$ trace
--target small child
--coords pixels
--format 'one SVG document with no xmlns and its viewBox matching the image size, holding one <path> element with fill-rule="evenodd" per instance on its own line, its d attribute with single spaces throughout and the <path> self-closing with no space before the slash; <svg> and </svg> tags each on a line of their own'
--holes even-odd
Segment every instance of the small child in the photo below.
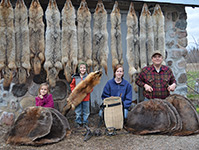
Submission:
<svg viewBox="0 0 199 150">
<path fill-rule="evenodd" d="M 88 125 L 88 118 L 90 114 L 89 107 L 90 92 L 76 108 L 75 111 L 76 117 L 75 121 L 77 129 L 78 128 L 83 124 L 84 125 Z M 87 64 L 84 62 L 80 62 L 78 66 L 78 74 L 75 74 L 73 77 L 73 79 L 70 85 L 71 89 L 72 92 L 73 90 L 76 86 L 77 85 L 83 80 L 88 76 L 86 75 L 88 75 L 86 71 L 87 71 Z M 83 116 L 83 120 L 82 122 L 82 118 Z"/>
<path fill-rule="evenodd" d="M 35 99 L 36 101 L 36 106 L 48 107 L 53 108 L 54 108 L 54 102 L 52 96 L 52 94 L 49 94 L 49 85 L 46 83 L 42 83 L 40 86 L 39 90 L 38 91 L 38 95 Z"/>
</svg>

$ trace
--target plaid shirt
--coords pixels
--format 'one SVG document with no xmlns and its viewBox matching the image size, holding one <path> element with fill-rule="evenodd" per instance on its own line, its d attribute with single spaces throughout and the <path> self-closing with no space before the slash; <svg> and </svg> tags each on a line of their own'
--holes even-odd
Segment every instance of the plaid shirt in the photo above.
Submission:
<svg viewBox="0 0 199 150">
<path fill-rule="evenodd" d="M 144 67 L 140 73 L 137 79 L 136 80 L 136 84 L 141 87 L 144 87 L 145 83 L 146 84 L 150 85 L 153 89 L 153 92 L 148 92 L 144 90 L 143 94 L 146 98 L 150 99 L 157 98 L 164 99 L 168 96 L 170 95 L 169 91 L 167 90 L 168 86 L 174 83 L 176 83 L 176 81 L 173 74 L 171 69 L 169 67 L 162 65 L 160 69 L 160 72 L 158 73 L 153 65 L 145 67 Z"/>
</svg>

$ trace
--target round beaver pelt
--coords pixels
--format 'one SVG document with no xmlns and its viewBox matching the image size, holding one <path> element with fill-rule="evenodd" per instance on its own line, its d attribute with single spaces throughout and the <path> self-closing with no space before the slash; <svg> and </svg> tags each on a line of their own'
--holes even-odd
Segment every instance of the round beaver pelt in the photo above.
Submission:
<svg viewBox="0 0 199 150">
<path fill-rule="evenodd" d="M 172 129 L 176 128 L 176 125 L 177 119 L 175 115 L 168 105 L 162 100 L 156 99 L 154 100 L 144 101 L 136 105 L 128 114 L 126 126 L 127 130 L 135 134 L 143 134 L 162 133 L 166 133 L 170 131 L 170 129 Z"/>
<path fill-rule="evenodd" d="M 41 74 L 35 75 L 34 74 L 33 81 L 34 82 L 37 84 L 40 84 L 46 82 L 47 73 L 46 72 L 43 68 L 43 66 L 40 73 Z"/>
<path fill-rule="evenodd" d="M 25 84 L 15 84 L 12 89 L 12 91 L 13 95 L 17 97 L 21 97 L 25 95 L 27 93 L 28 89 L 27 85 Z"/>
<path fill-rule="evenodd" d="M 199 133 L 199 117 L 194 106 L 190 100 L 181 95 L 175 94 L 173 94 L 166 98 L 166 101 L 170 102 L 176 109 L 180 116 L 182 121 L 182 129 L 177 131 L 172 134 L 174 135 L 189 135 L 197 133 Z"/>
<path fill-rule="evenodd" d="M 50 90 L 50 92 L 53 96 L 53 100 L 56 101 L 56 100 L 60 100 L 64 99 L 67 95 L 67 85 L 62 81 L 58 81 L 57 80 L 56 85 L 55 87 L 51 87 Z"/>
</svg>

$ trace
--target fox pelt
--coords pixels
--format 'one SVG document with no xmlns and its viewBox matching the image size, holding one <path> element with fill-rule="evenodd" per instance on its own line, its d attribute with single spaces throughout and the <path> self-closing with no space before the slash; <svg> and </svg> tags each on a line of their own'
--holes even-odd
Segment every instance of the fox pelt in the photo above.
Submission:
<svg viewBox="0 0 199 150">
<path fill-rule="evenodd" d="M 92 56 L 93 66 L 92 66 L 94 71 L 97 70 L 101 70 L 103 66 L 105 72 L 107 76 L 107 62 L 109 51 L 108 44 L 108 40 L 107 23 L 107 13 L 104 7 L 102 0 L 99 0 L 96 7 L 95 12 L 93 16 L 93 47 Z"/>
<path fill-rule="evenodd" d="M 1 73 L 4 78 L 4 80 L 3 84 L 4 88 L 9 88 L 11 82 L 13 77 L 13 74 L 16 68 L 15 59 L 15 39 L 14 20 L 14 13 L 10 0 L 2 0 L 0 4 L 0 33 L 1 37 L 0 42 L 0 75 Z"/>
<path fill-rule="evenodd" d="M 133 86 L 135 91 L 137 92 L 138 91 L 137 86 L 135 83 L 135 79 L 136 73 L 137 75 L 140 70 L 139 63 L 139 44 L 138 27 L 138 20 L 134 7 L 133 2 L 131 2 L 131 4 L 129 8 L 129 11 L 127 17 L 127 38 L 126 36 L 127 44 L 127 51 L 126 56 L 129 67 L 129 71 L 128 72 L 130 77 L 130 81 L 133 82 Z"/>
<path fill-rule="evenodd" d="M 44 69 L 46 70 L 47 74 L 47 82 L 48 80 L 51 87 L 55 87 L 56 83 L 56 80 L 59 72 L 62 68 L 61 57 L 61 46 L 60 23 L 60 14 L 59 10 L 57 6 L 56 0 L 50 0 L 46 11 L 45 13 L 46 17 L 47 25 L 45 38 L 46 38 L 45 57 Z"/>
<path fill-rule="evenodd" d="M 102 75 L 102 71 L 97 71 L 89 73 L 89 75 L 84 79 L 86 80 L 83 80 L 74 88 L 72 92 L 67 99 L 67 105 L 63 107 L 62 114 L 65 115 L 70 111 L 70 109 L 74 110 L 76 106 L 80 104 L 82 101 L 87 95 L 87 94 L 91 92 L 94 87 L 95 86 L 100 83 L 100 80 Z"/>
<path fill-rule="evenodd" d="M 91 59 L 92 55 L 92 51 L 91 34 L 91 25 L 90 27 L 91 21 L 91 14 L 89 8 L 88 8 L 86 0 L 81 0 L 80 6 L 79 7 L 77 11 L 77 15 L 78 31 L 78 62 L 85 61 L 87 63 L 88 67 L 88 71 L 92 64 L 92 60 Z"/>
<path fill-rule="evenodd" d="M 26 79 L 29 75 L 30 69 L 31 69 L 30 62 L 30 57 L 29 40 L 29 36 L 28 17 L 28 11 L 26 6 L 23 0 L 17 0 L 15 10 L 15 35 L 16 39 L 15 43 L 16 47 L 15 53 L 16 57 L 17 73 L 17 77 L 19 84 L 24 84 L 26 83 Z"/>
<path fill-rule="evenodd" d="M 161 8 L 159 4 L 156 4 L 154 8 L 153 15 L 152 13 L 153 22 L 154 38 L 154 50 L 159 50 L 161 53 L 164 59 L 165 57 L 165 31 L 164 16 L 161 10 Z"/>
<path fill-rule="evenodd" d="M 142 68 L 150 64 L 151 64 L 151 55 L 154 50 L 154 42 L 153 27 L 153 23 L 151 14 L 146 3 L 144 3 L 140 17 L 140 58 L 141 68 Z"/>
<path fill-rule="evenodd" d="M 44 56 L 45 45 L 44 38 L 44 29 L 43 14 L 43 10 L 39 2 L 39 0 L 32 0 L 29 10 L 29 31 L 30 45 L 31 65 L 34 71 L 34 73 L 35 75 L 40 74 L 42 65 L 45 59 Z"/>
<path fill-rule="evenodd" d="M 75 22 L 76 20 L 76 16 L 75 9 L 72 4 L 71 0 L 67 0 L 62 11 L 62 38 L 61 42 L 62 58 L 62 63 L 64 68 L 64 72 L 66 80 L 70 83 L 72 79 L 71 78 L 72 74 L 75 74 L 77 66 L 77 31 Z"/>
<path fill-rule="evenodd" d="M 123 64 L 123 56 L 122 43 L 121 26 L 121 17 L 120 10 L 118 6 L 118 2 L 116 0 L 115 3 L 113 7 L 113 9 L 111 13 L 111 46 L 112 62 L 112 68 L 113 68 L 118 64 Z"/>
</svg>

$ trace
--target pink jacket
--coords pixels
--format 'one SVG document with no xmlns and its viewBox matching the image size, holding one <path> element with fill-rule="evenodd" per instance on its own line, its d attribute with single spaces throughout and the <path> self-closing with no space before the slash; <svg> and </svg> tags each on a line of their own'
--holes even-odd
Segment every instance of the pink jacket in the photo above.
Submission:
<svg viewBox="0 0 199 150">
<path fill-rule="evenodd" d="M 54 108 L 54 102 L 52 96 L 52 94 L 47 95 L 49 94 L 47 94 L 45 95 L 44 96 L 42 100 L 38 95 L 35 99 L 36 101 L 36 106 L 48 107 L 53 108 Z"/>
</svg>

